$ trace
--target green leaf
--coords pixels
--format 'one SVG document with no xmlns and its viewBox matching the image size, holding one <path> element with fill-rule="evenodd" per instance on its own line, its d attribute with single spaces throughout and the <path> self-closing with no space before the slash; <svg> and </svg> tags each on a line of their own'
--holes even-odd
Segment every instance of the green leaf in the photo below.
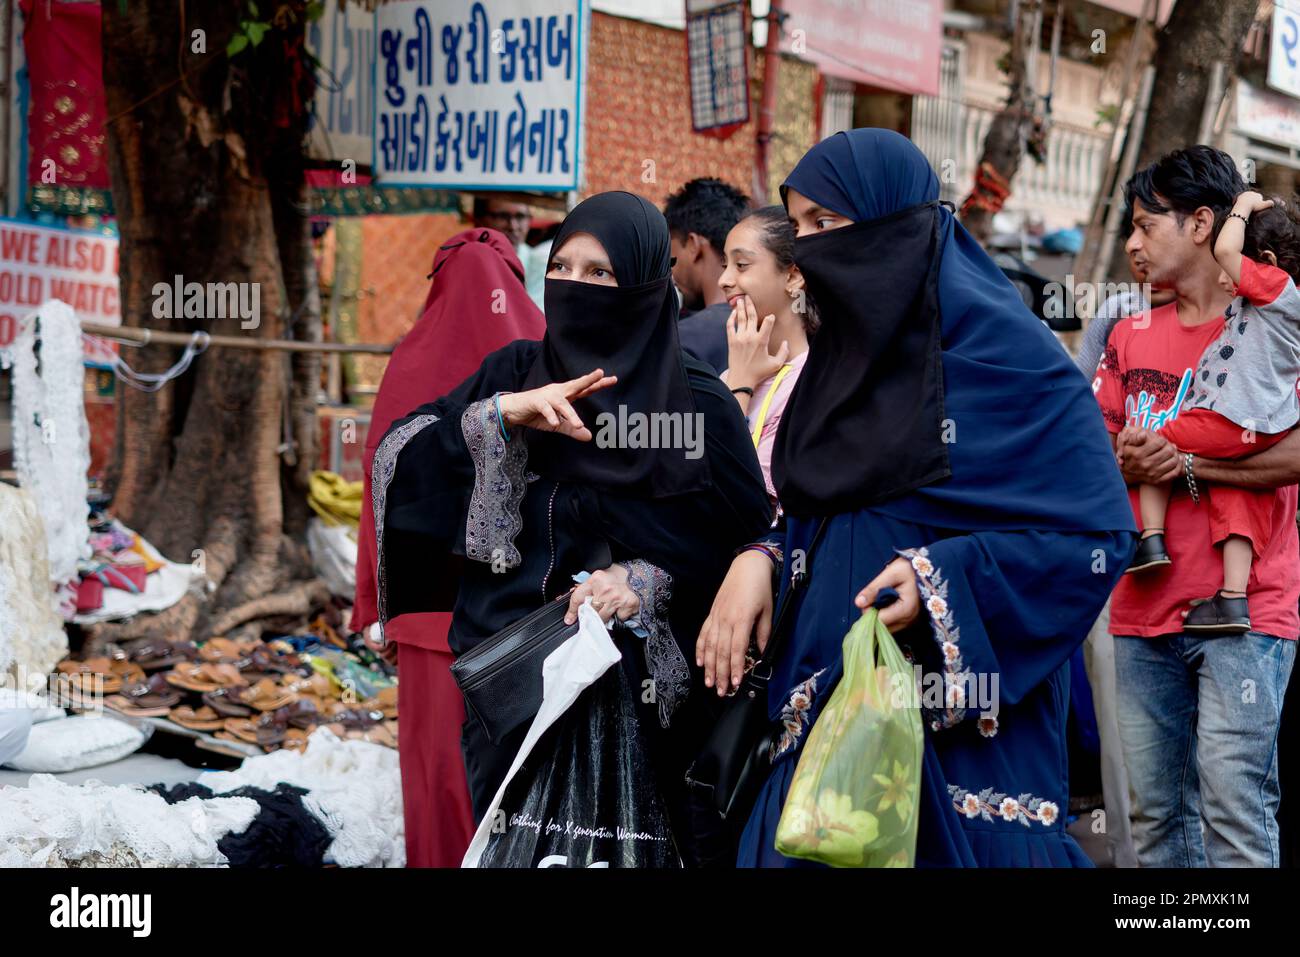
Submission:
<svg viewBox="0 0 1300 957">
<path fill-rule="evenodd" d="M 270 29 L 271 24 L 260 22 L 250 22 L 247 27 L 247 31 L 249 38 L 254 46 L 259 45 L 267 31 Z"/>
<path fill-rule="evenodd" d="M 256 3 L 250 0 L 248 5 L 249 11 L 254 17 L 258 16 L 259 12 Z"/>
<path fill-rule="evenodd" d="M 320 2 L 313 2 L 308 4 L 306 11 L 306 17 L 308 21 L 314 21 L 319 19 L 325 14 L 325 4 Z"/>
<path fill-rule="evenodd" d="M 248 36 L 241 34 L 236 34 L 229 40 L 226 50 L 228 57 L 232 57 L 244 49 L 248 44 L 249 40 Z"/>
</svg>

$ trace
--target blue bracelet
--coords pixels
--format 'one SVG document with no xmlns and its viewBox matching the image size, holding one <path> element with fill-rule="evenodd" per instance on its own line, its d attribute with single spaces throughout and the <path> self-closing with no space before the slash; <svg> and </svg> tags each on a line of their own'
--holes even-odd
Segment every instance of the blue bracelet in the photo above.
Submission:
<svg viewBox="0 0 1300 957">
<path fill-rule="evenodd" d="M 500 405 L 500 399 L 501 393 L 499 392 L 494 395 L 495 406 L 500 434 L 504 441 L 508 443 L 510 441 L 510 437 L 505 427 Z"/>
</svg>

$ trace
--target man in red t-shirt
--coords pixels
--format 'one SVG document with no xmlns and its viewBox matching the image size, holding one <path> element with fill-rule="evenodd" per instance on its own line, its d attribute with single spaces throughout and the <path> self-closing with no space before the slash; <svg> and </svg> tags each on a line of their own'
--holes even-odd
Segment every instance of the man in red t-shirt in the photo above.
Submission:
<svg viewBox="0 0 1300 957">
<path fill-rule="evenodd" d="M 1213 543 L 1206 507 L 1194 503 L 1185 485 L 1174 488 L 1166 518 L 1166 543 L 1173 565 L 1124 578 L 1111 597 L 1111 631 L 1114 636 L 1120 733 L 1135 800 L 1132 814 L 1134 842 L 1141 866 L 1279 866 L 1276 813 L 1279 801 L 1276 745 L 1282 702 L 1300 634 L 1300 551 L 1295 524 L 1300 473 L 1300 429 L 1260 454 L 1236 461 L 1190 460 L 1159 434 L 1162 427 L 1178 414 L 1203 350 L 1219 336 L 1230 296 L 1217 285 L 1220 269 L 1211 252 L 1215 220 L 1246 187 L 1228 155 L 1203 145 L 1176 151 L 1136 174 L 1125 187 L 1134 229 L 1126 247 L 1134 260 L 1146 266 L 1151 285 L 1176 291 L 1175 301 L 1119 322 L 1113 329 L 1093 385 L 1138 514 L 1137 484 L 1192 478 L 1197 482 L 1276 489 L 1269 544 L 1254 564 L 1247 591 L 1253 630 L 1245 635 L 1213 637 L 1182 632 L 1182 619 L 1192 600 L 1214 593 L 1222 582 L 1222 556 Z"/>
</svg>

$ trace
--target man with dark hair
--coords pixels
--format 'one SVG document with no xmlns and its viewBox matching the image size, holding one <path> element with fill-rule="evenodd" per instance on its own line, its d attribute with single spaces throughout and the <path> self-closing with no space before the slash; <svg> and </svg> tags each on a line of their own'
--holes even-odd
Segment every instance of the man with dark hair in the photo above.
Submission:
<svg viewBox="0 0 1300 957">
<path fill-rule="evenodd" d="M 1300 470 L 1300 429 L 1265 451 L 1231 462 L 1181 453 L 1159 430 L 1178 416 L 1203 353 L 1220 334 L 1233 297 L 1218 285 L 1221 269 L 1212 252 L 1215 223 L 1247 187 L 1227 154 L 1199 144 L 1172 153 L 1130 178 L 1125 191 L 1134 229 L 1125 250 L 1155 289 L 1173 289 L 1175 301 L 1118 321 L 1109 338 L 1093 384 L 1138 516 L 1137 485 L 1181 480 L 1168 505 L 1164 543 L 1172 563 L 1123 577 L 1112 597 L 1110 631 L 1115 637 L 1118 726 L 1133 794 L 1132 833 L 1140 866 L 1279 866 L 1280 852 L 1276 815 L 1280 798 L 1276 749 L 1282 703 L 1300 634 L 1300 552 L 1295 521 Z M 1214 542 L 1203 497 L 1216 484 L 1276 489 L 1269 540 L 1256 561 L 1247 594 L 1254 631 L 1231 636 L 1182 631 L 1190 602 L 1216 591 L 1222 579 L 1222 558 Z"/>
<path fill-rule="evenodd" d="M 749 197 L 728 184 L 714 178 L 699 178 L 686 183 L 680 191 L 669 196 L 664 209 L 670 232 L 670 251 L 675 260 L 671 275 L 683 298 L 683 318 L 679 325 L 679 338 L 684 349 L 720 373 L 727 367 L 726 323 L 731 311 L 717 283 L 723 272 L 725 240 L 731 229 L 750 209 Z"/>
<path fill-rule="evenodd" d="M 499 195 L 476 195 L 473 200 L 472 221 L 474 226 L 492 228 L 502 233 L 509 239 L 525 270 L 525 285 L 530 297 L 539 308 L 544 308 L 544 278 L 548 265 L 550 242 L 544 242 L 533 248 L 526 243 L 532 220 L 530 209 L 522 194 L 503 193 Z"/>
</svg>

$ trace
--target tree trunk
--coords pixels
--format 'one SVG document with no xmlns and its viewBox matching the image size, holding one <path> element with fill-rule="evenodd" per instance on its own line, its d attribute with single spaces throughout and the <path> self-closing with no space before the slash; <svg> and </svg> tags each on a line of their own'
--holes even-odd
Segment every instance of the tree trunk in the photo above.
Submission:
<svg viewBox="0 0 1300 957">
<path fill-rule="evenodd" d="M 1170 151 L 1196 143 L 1205 100 L 1209 92 L 1211 71 L 1215 62 L 1225 63 L 1225 85 L 1236 72 L 1238 58 L 1258 5 L 1257 0 L 1219 0 L 1213 3 L 1177 3 L 1165 27 L 1158 32 L 1151 103 L 1135 167 L 1140 170 Z M 1116 239 L 1116 247 L 1111 262 L 1110 278 L 1130 281 L 1123 245 L 1125 240 L 1122 232 Z"/>
<path fill-rule="evenodd" d="M 1004 107 L 994 118 L 987 132 L 976 174 L 988 163 L 1006 185 L 1017 173 L 1033 121 L 1033 102 L 1028 98 L 1026 77 L 1028 52 L 1039 44 L 1040 39 L 1034 27 L 1038 21 L 1035 15 L 1043 0 L 1021 0 L 1019 12 L 1007 54 L 1008 96 Z M 962 207 L 961 218 L 964 226 L 982 245 L 987 243 L 992 233 L 992 218 L 1002 202 L 980 202 L 982 189 L 977 185 Z"/>
<path fill-rule="evenodd" d="M 305 222 L 300 208 L 305 111 L 313 81 L 302 54 L 302 1 L 293 4 L 298 18 L 267 32 L 262 41 L 229 58 L 224 50 L 244 13 L 234 5 L 193 6 L 168 0 L 131 0 L 129 4 L 104 3 L 103 42 L 110 170 L 121 241 L 119 267 L 124 325 L 274 338 L 319 335 L 319 306 Z M 285 422 L 294 421 L 298 463 L 313 462 L 315 430 L 301 428 L 303 396 L 315 396 L 319 359 L 293 364 L 277 352 L 211 348 L 196 359 L 189 371 L 153 394 L 123 387 L 120 392 L 117 445 L 111 474 L 114 512 L 174 561 L 193 562 L 207 581 L 170 610 L 99 629 L 99 637 L 204 637 L 205 622 L 305 576 L 302 551 L 285 537 L 282 472 L 290 471 L 283 488 L 297 489 L 300 476 L 283 465 L 280 450 Z M 259 308 L 256 318 L 221 317 L 209 306 L 187 316 L 166 311 L 153 287 L 163 283 L 170 301 L 177 276 L 183 284 L 236 283 Z M 160 372 L 175 362 L 179 349 L 155 346 L 130 351 L 128 361 L 144 371 Z"/>
</svg>

